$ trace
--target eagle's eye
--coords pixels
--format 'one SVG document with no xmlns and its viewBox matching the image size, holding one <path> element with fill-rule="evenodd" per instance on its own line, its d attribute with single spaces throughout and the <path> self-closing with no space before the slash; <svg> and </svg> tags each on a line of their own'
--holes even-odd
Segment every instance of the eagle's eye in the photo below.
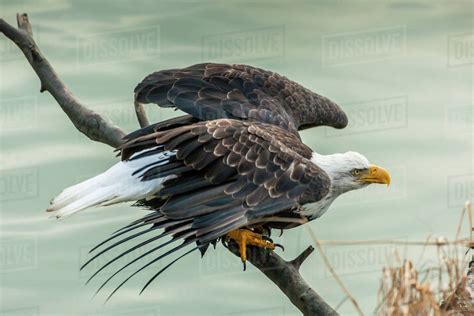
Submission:
<svg viewBox="0 0 474 316">
<path fill-rule="evenodd" d="M 351 172 L 352 175 L 355 176 L 359 175 L 360 171 L 359 169 L 353 169 Z"/>
</svg>

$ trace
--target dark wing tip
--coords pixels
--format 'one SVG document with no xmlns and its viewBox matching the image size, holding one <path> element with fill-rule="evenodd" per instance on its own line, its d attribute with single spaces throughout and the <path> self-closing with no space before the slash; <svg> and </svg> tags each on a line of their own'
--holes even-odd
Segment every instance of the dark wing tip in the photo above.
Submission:
<svg viewBox="0 0 474 316">
<path fill-rule="evenodd" d="M 335 119 L 334 119 L 332 127 L 339 129 L 341 129 L 345 128 L 348 124 L 348 118 L 346 114 L 338 105 L 334 103 L 334 106 L 337 107 L 337 111 L 335 111 Z"/>
<path fill-rule="evenodd" d="M 134 90 L 136 100 L 141 103 L 155 103 L 162 107 L 175 107 L 201 120 L 208 120 L 218 118 L 235 118 L 245 120 L 251 119 L 279 126 L 296 133 L 296 128 L 301 129 L 324 125 L 340 129 L 346 127 L 348 122 L 347 116 L 336 103 L 303 87 L 299 84 L 275 73 L 246 65 L 234 65 L 211 63 L 202 63 L 179 69 L 171 69 L 154 72 L 143 79 Z M 239 91 L 240 93 L 228 94 L 233 91 Z"/>
<path fill-rule="evenodd" d="M 298 129 L 302 130 L 318 126 L 328 126 L 340 129 L 345 128 L 348 124 L 348 118 L 346 114 L 339 105 L 327 98 L 318 94 L 314 93 L 313 94 L 312 102 L 306 105 L 306 108 L 302 107 L 300 123 Z"/>
</svg>

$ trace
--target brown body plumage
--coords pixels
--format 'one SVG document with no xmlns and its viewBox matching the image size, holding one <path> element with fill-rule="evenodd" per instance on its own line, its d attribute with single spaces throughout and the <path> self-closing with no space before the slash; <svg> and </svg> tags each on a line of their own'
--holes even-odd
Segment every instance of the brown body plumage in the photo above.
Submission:
<svg viewBox="0 0 474 316">
<path fill-rule="evenodd" d="M 228 119 L 221 119 L 212 121 L 200 122 L 171 129 L 161 130 L 159 124 L 147 134 L 133 138 L 122 146 L 122 159 L 129 159 L 134 153 L 153 148 L 157 151 L 176 151 L 176 156 L 172 162 L 163 166 L 144 166 L 137 175 L 145 181 L 157 177 L 172 175 L 177 176 L 166 181 L 154 199 L 149 199 L 140 203 L 154 208 L 167 217 L 175 219 L 194 218 L 204 214 L 219 213 L 229 210 L 236 217 L 240 214 L 239 221 L 235 220 L 235 228 L 248 223 L 259 224 L 266 223 L 265 217 L 283 214 L 291 214 L 291 210 L 299 207 L 304 204 L 318 201 L 328 193 L 330 181 L 326 173 L 310 161 L 312 152 L 310 148 L 305 145 L 292 133 L 286 133 L 278 127 L 264 123 L 239 121 Z M 138 155 L 130 159 L 138 159 L 142 156 Z M 148 156 L 154 152 L 144 151 Z"/>
</svg>

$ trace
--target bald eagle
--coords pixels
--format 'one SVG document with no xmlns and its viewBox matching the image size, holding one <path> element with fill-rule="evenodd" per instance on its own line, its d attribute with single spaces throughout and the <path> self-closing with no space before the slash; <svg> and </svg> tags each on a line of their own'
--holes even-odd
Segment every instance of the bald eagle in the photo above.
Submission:
<svg viewBox="0 0 474 316">
<path fill-rule="evenodd" d="M 156 246 L 125 265 L 109 277 L 98 290 L 128 266 L 168 245 L 173 245 L 172 249 L 154 258 L 123 281 L 112 294 L 133 276 L 145 268 L 177 251 L 184 252 L 153 276 L 142 291 L 162 272 L 184 255 L 200 249 L 203 256 L 209 245 L 221 240 L 238 243 L 242 263 L 246 261 L 246 249 L 248 245 L 272 249 L 276 246 L 268 237 L 272 228 L 288 229 L 320 217 L 338 196 L 351 190 L 362 188 L 372 183 L 389 184 L 390 178 L 387 170 L 372 164 L 361 154 L 352 152 L 324 155 L 315 152 L 303 143 L 298 131 L 321 125 L 343 128 L 347 125 L 347 117 L 337 104 L 276 73 L 245 65 L 205 63 L 184 68 L 159 71 L 147 76 L 135 89 L 135 99 L 141 103 L 152 103 L 181 110 L 187 114 L 151 125 L 128 134 L 119 149 L 122 160 L 101 174 L 66 189 L 53 199 L 47 210 L 60 220 L 92 206 L 106 206 L 123 202 L 135 201 L 135 205 L 148 209 L 150 213 L 117 231 L 110 237 L 91 250 L 92 256 L 83 267 L 118 245 L 145 235 L 149 238 L 132 246 L 100 267 L 89 280 L 122 257 L 150 243 Z M 168 241 L 159 242 L 166 236 Z"/>
</svg>

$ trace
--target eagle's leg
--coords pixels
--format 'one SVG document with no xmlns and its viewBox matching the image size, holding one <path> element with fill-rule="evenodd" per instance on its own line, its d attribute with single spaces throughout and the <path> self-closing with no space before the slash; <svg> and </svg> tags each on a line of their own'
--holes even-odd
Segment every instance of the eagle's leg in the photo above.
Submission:
<svg viewBox="0 0 474 316">
<path fill-rule="evenodd" d="M 244 265 L 244 271 L 245 269 L 245 265 L 247 258 L 247 245 L 274 250 L 276 246 L 275 244 L 266 240 L 262 234 L 246 229 L 238 229 L 232 231 L 227 234 L 227 239 L 232 239 L 238 244 L 239 248 L 240 257 Z"/>
</svg>

